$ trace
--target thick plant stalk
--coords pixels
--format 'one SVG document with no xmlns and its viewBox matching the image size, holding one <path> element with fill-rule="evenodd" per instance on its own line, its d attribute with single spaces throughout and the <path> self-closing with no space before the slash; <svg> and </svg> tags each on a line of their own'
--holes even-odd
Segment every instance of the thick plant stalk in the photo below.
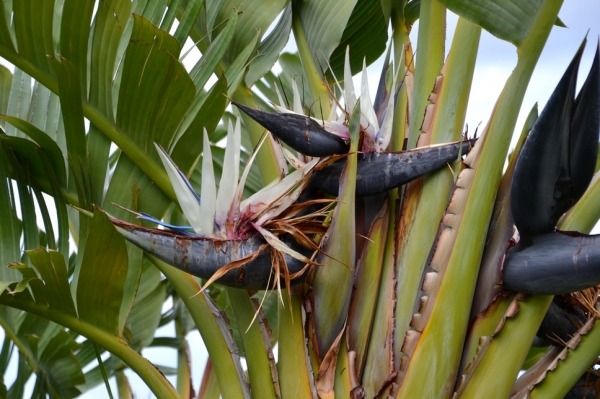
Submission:
<svg viewBox="0 0 600 399">
<path fill-rule="evenodd" d="M 412 99 L 412 105 L 409 119 L 410 123 L 408 134 L 408 149 L 416 148 L 419 137 L 429 94 L 432 90 L 436 79 L 439 74 L 444 62 L 446 14 L 446 8 L 436 0 L 423 0 L 421 4 L 417 47 L 415 75 L 415 84 Z"/>
<path fill-rule="evenodd" d="M 306 338 L 304 332 L 305 317 L 300 298 L 297 294 L 292 294 L 291 299 L 284 308 L 283 304 L 279 304 L 279 331 L 284 332 L 279 335 L 278 345 L 279 351 L 277 366 L 279 377 L 279 381 L 282 399 L 309 398 L 317 398 L 314 381 L 312 368 L 309 359 L 306 346 Z"/>
<path fill-rule="evenodd" d="M 520 302 L 518 316 L 512 319 L 508 319 L 502 329 L 494 338 L 486 353 L 477 366 L 465 388 L 457 397 L 461 399 L 471 398 L 475 399 L 489 397 L 507 398 L 528 352 L 530 346 L 547 309 L 552 301 L 552 296 L 533 296 L 524 301 Z M 502 364 L 498 364 L 499 359 L 503 359 Z"/>
<path fill-rule="evenodd" d="M 518 304 L 514 299 L 514 295 L 502 296 L 504 290 L 500 285 L 502 281 L 501 263 L 505 257 L 507 245 L 514 233 L 514 224 L 510 210 L 510 186 L 517 158 L 522 148 L 523 143 L 537 118 L 537 104 L 532 109 L 526 121 L 516 146 L 509 158 L 510 160 L 499 187 L 489 228 L 475 292 L 471 312 L 471 325 L 466 339 L 459 371 L 460 379 L 457 383 L 458 390 L 468 378 L 474 367 L 469 365 L 478 361 L 476 360 L 484 355 L 486 347 L 506 318 L 512 315 L 518 308 Z M 515 305 L 516 309 L 508 308 Z"/>
<path fill-rule="evenodd" d="M 519 60 L 503 91 L 488 127 L 488 131 L 480 153 L 473 161 L 472 189 L 465 192 L 464 211 L 451 253 L 447 259 L 447 268 L 428 322 L 419 340 L 397 397 L 442 397 L 450 395 L 453 389 L 468 323 L 471 303 L 484 244 L 483 238 L 475 243 L 472 237 L 485 237 L 505 158 L 525 91 L 542 49 L 562 4 L 561 0 L 546 0 L 542 6 L 529 34 L 519 49 Z M 498 391 L 490 391 L 489 395 L 480 397 L 498 397 Z M 427 374 L 429 383 L 423 385 L 422 376 Z M 455 327 L 451 329 L 446 328 L 449 323 Z"/>
<path fill-rule="evenodd" d="M 274 368 L 275 366 L 268 334 L 263 335 L 262 331 L 260 330 L 264 328 L 262 317 L 264 317 L 259 313 L 256 321 L 254 318 L 257 310 L 246 291 L 233 288 L 226 287 L 225 290 L 229 302 L 235 315 L 236 322 L 246 356 L 248 367 L 248 373 L 251 390 L 251 397 L 255 399 L 272 398 L 280 397 L 277 373 Z"/>
<path fill-rule="evenodd" d="M 398 222 L 401 224 L 396 265 L 396 277 L 401 283 L 396 287 L 397 305 L 395 309 L 395 356 L 396 368 L 403 356 L 400 351 L 414 311 L 414 305 L 423 271 L 438 230 L 438 224 L 447 206 L 453 182 L 452 174 L 446 169 L 424 177 L 421 184 L 414 183 L 408 186 L 405 199 L 403 218 Z M 462 132 L 475 63 L 481 28 L 460 18 L 445 69 L 445 76 L 439 78 L 434 93 L 429 97 L 436 98 L 428 110 L 428 119 L 432 120 L 426 134 L 434 144 L 459 139 Z M 422 199 L 436 199 L 426 201 Z"/>
</svg>

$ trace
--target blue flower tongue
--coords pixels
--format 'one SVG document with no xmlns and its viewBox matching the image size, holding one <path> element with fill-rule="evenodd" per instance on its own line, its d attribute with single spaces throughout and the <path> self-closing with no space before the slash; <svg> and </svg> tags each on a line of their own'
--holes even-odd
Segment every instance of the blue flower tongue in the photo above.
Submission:
<svg viewBox="0 0 600 399">
<path fill-rule="evenodd" d="M 598 72 L 598 53 L 591 71 L 574 106 L 574 96 L 577 78 L 577 72 L 585 43 L 584 41 L 553 93 L 529 135 L 517 162 L 511 189 L 511 208 L 515 223 L 521 235 L 527 236 L 547 233 L 553 231 L 559 219 L 581 196 L 589 184 L 594 172 L 598 147 L 600 90 Z"/>
<path fill-rule="evenodd" d="M 285 143 L 295 150 L 305 155 L 315 157 L 322 157 L 337 154 L 344 154 L 348 152 L 349 147 L 341 138 L 327 131 L 316 121 L 308 117 L 295 114 L 282 114 L 265 112 L 250 108 L 236 102 L 232 100 L 232 103 L 265 128 Z"/>
</svg>

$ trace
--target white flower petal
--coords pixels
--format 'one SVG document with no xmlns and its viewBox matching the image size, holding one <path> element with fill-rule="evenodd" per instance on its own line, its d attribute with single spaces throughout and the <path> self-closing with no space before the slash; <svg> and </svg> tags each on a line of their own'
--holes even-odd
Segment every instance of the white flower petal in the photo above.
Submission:
<svg viewBox="0 0 600 399">
<path fill-rule="evenodd" d="M 274 103 L 271 103 L 274 107 L 279 113 L 288 114 L 304 115 L 305 114 L 295 112 L 284 107 L 282 107 Z"/>
<path fill-rule="evenodd" d="M 361 99 L 360 103 L 361 107 L 361 125 L 366 129 L 367 133 L 372 134 L 370 139 L 375 140 L 375 135 L 379 129 L 379 126 L 377 121 L 377 117 L 373 107 L 369 92 L 368 79 L 366 67 L 366 59 L 363 59 L 362 83 L 361 94 Z"/>
<path fill-rule="evenodd" d="M 293 111 L 299 114 L 304 114 L 304 110 L 303 109 L 299 91 L 297 85 L 295 78 L 292 80 L 293 94 Z"/>
<path fill-rule="evenodd" d="M 261 216 L 264 212 L 278 204 L 284 196 L 285 201 L 292 199 L 292 196 L 287 195 L 292 190 L 301 182 L 314 167 L 318 163 L 319 159 L 317 158 L 291 173 L 275 185 L 271 185 L 262 189 L 244 201 L 240 205 L 241 213 L 249 216 L 250 220 L 255 220 L 260 217 L 260 225 L 280 214 L 285 208 L 281 209 L 277 212 L 273 213 L 266 219 Z M 288 206 L 295 201 L 295 197 L 292 201 Z"/>
<path fill-rule="evenodd" d="M 395 98 L 396 88 L 398 73 L 400 68 L 397 68 L 393 76 L 393 81 L 388 101 L 388 105 L 384 115 L 381 128 L 377 134 L 376 141 L 376 151 L 379 152 L 385 151 L 387 148 L 391 139 L 392 134 L 394 110 L 395 106 Z"/>
<path fill-rule="evenodd" d="M 216 198 L 217 194 L 216 187 L 210 143 L 206 129 L 204 127 L 203 136 L 203 154 L 201 174 L 202 175 L 201 192 L 201 196 L 202 200 L 200 206 L 201 217 L 200 222 L 201 228 L 205 235 L 209 236 L 213 234 L 214 222 L 216 207 Z"/>
<path fill-rule="evenodd" d="M 351 113 L 355 106 L 356 102 L 356 97 L 352 78 L 352 74 L 350 66 L 349 53 L 349 45 L 346 49 L 345 61 L 344 76 L 344 97 L 346 109 L 347 113 Z"/>
<path fill-rule="evenodd" d="M 224 228 L 230 208 L 236 192 L 239 173 L 239 165 L 241 141 L 241 134 L 240 119 L 237 118 L 235 129 L 229 121 L 226 148 L 223 163 L 223 169 L 220 181 L 216 206 L 215 221 L 220 228 Z"/>
<path fill-rule="evenodd" d="M 171 159 L 164 149 L 155 143 L 155 146 L 168 175 L 182 210 L 188 221 L 196 233 L 203 234 L 203 231 L 201 227 L 201 209 L 197 194 L 194 192 L 189 183 Z"/>
<path fill-rule="evenodd" d="M 334 100 L 331 107 L 331 110 L 327 120 L 334 121 L 332 120 L 337 120 L 337 104 Z"/>
</svg>

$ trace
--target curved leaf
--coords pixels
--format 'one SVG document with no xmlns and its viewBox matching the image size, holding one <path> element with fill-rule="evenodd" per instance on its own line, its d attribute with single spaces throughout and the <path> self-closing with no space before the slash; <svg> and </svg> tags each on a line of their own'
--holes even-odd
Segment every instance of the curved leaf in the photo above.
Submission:
<svg viewBox="0 0 600 399">
<path fill-rule="evenodd" d="M 124 293 L 123 293 L 127 272 L 127 251 L 124 240 L 114 227 L 108 218 L 103 212 L 95 210 L 90 233 L 85 249 L 77 286 L 77 307 L 80 319 L 115 336 L 120 336 L 122 332 L 118 329 L 120 311 Z"/>
<path fill-rule="evenodd" d="M 520 46 L 531 30 L 542 6 L 543 0 L 479 0 L 475 1 L 465 0 L 438 0 L 444 5 L 457 14 L 482 27 L 497 37 L 510 42 L 518 46 Z"/>
<path fill-rule="evenodd" d="M 382 55 L 386 48 L 386 44 L 388 39 L 388 22 L 384 14 L 381 0 L 359 0 L 354 8 L 345 28 L 339 44 L 332 53 L 329 60 L 329 64 L 336 76 L 343 76 L 345 51 L 348 46 L 350 50 L 350 62 L 351 70 L 353 75 L 357 73 L 361 70 L 364 58 L 366 61 L 366 65 L 370 65 Z"/>
</svg>

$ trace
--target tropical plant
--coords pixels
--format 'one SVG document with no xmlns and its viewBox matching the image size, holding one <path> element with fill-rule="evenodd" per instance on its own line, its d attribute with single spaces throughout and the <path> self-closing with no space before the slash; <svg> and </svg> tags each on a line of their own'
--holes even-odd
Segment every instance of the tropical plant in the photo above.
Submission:
<svg viewBox="0 0 600 399">
<path fill-rule="evenodd" d="M 573 388 L 582 379 L 593 385 L 593 366 L 600 355 L 598 295 L 600 248 L 588 234 L 600 216 L 597 155 L 600 126 L 600 62 L 598 54 L 578 96 L 574 94 L 583 44 L 539 117 L 533 108 L 505 170 L 505 162 L 528 82 L 562 5 L 562 0 L 520 1 L 413 0 L 396 2 L 363 0 L 246 2 L 186 0 L 62 0 L 4 1 L 0 11 L 0 56 L 15 66 L 14 72 L 0 68 L 0 323 L 6 336 L 0 353 L 0 373 L 4 374 L 15 347 L 18 352 L 18 378 L 9 386 L 0 383 L 0 397 L 22 398 L 26 381 L 35 373 L 34 397 L 74 397 L 97 385 L 116 377 L 120 398 L 133 396 L 124 369 L 135 371 L 157 397 L 241 398 L 310 397 L 484 398 L 585 396 L 585 389 Z M 479 139 L 464 140 L 463 127 L 482 28 L 517 47 L 518 61 Z M 197 396 L 192 385 L 187 332 L 198 330 L 210 355 Z M 372 104 L 365 78 L 357 95 L 351 77 L 383 54 L 390 39 L 376 98 Z M 156 367 L 140 354 L 149 345 L 176 348 L 178 368 Z M 446 8 L 461 16 L 446 61 L 444 46 Z M 181 62 L 183 45 L 189 38 L 203 55 L 188 73 Z M 155 337 L 156 328 L 174 320 L 176 338 Z M 413 52 L 408 33 L 419 19 L 418 52 Z M 281 53 L 292 31 L 299 53 Z M 175 388 L 164 376 L 176 373 Z M 277 76 L 272 70 L 277 61 L 282 70 Z M 162 314 L 167 298 L 173 305 Z M 392 183 L 387 175 L 403 176 Z"/>
</svg>

